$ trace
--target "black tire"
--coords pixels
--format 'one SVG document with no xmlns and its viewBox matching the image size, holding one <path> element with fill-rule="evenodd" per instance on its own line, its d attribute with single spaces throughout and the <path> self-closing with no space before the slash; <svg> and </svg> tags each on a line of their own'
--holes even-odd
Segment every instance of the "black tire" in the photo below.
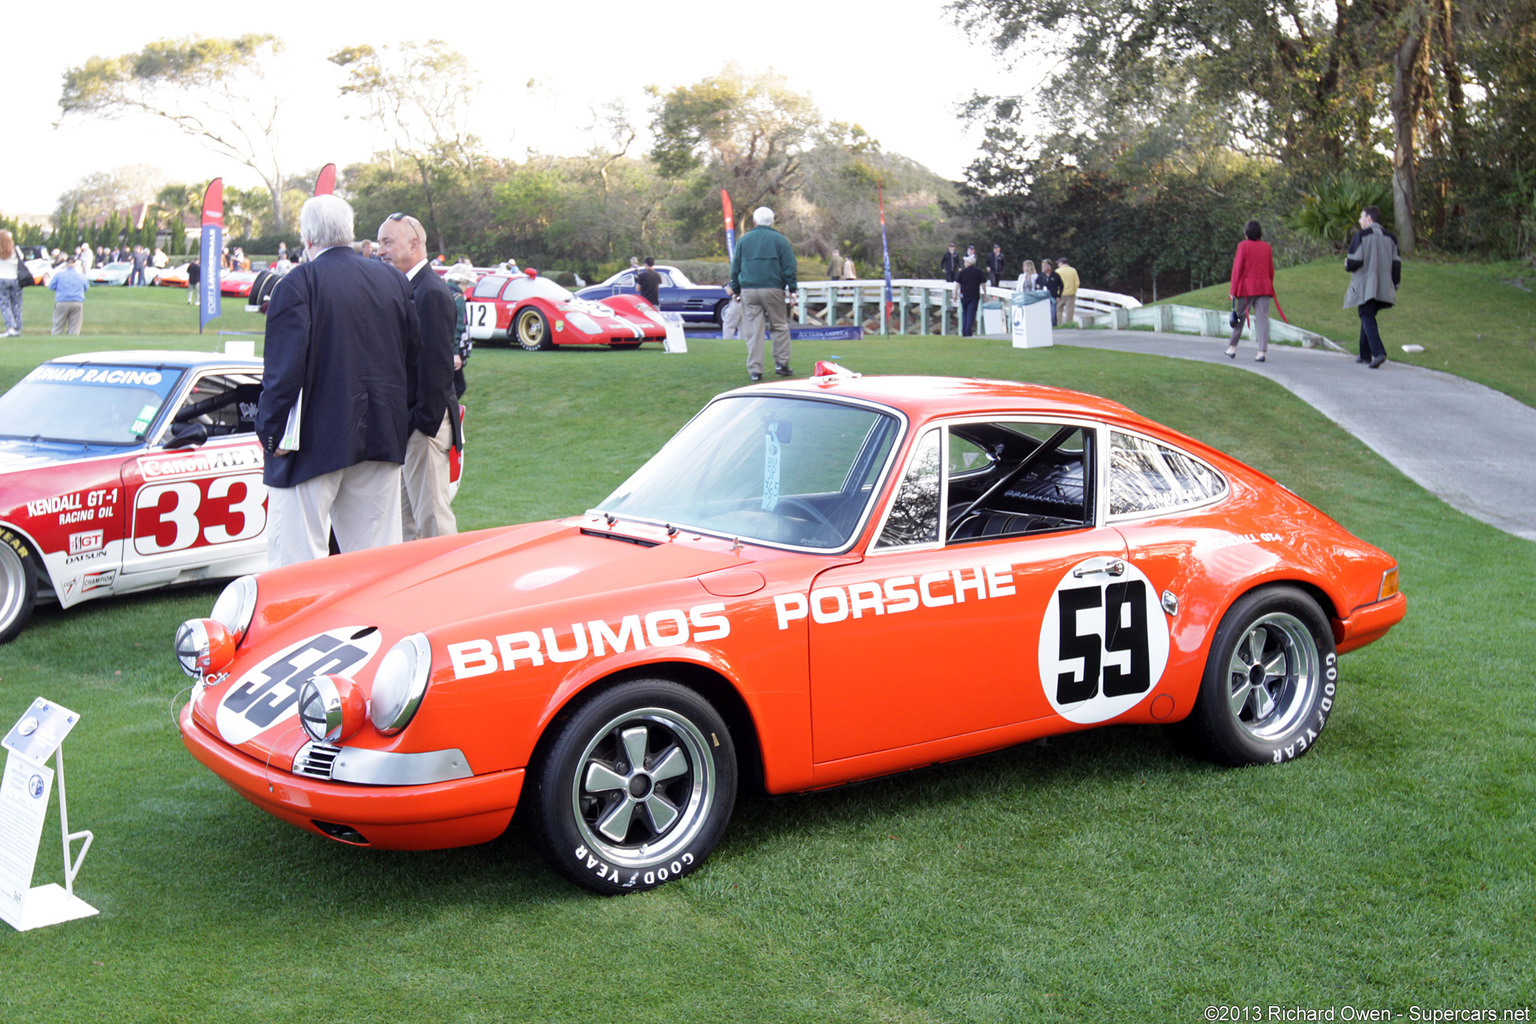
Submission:
<svg viewBox="0 0 1536 1024">
<path fill-rule="evenodd" d="M 31 616 L 36 599 L 37 587 L 37 568 L 30 541 L 8 528 L 0 527 L 0 644 L 10 641 L 24 628 Z"/>
<path fill-rule="evenodd" d="M 724 325 L 724 312 L 731 300 L 727 298 L 720 301 L 714 306 L 714 321 L 723 331 Z"/>
<path fill-rule="evenodd" d="M 1336 698 L 1337 654 L 1329 622 L 1311 596 L 1292 586 L 1273 586 L 1251 592 L 1238 599 L 1223 618 L 1213 640 L 1200 691 L 1190 717 L 1170 728 L 1174 739 L 1187 752 L 1219 764 L 1238 766 L 1289 761 L 1311 748 L 1323 730 Z"/>
<path fill-rule="evenodd" d="M 697 693 L 669 680 L 647 679 L 622 683 L 602 692 L 557 723 L 550 742 L 540 745 L 526 783 L 535 843 L 552 867 L 578 884 L 604 895 L 644 890 L 689 874 L 700 866 L 718 842 L 730 818 L 737 788 L 738 772 L 733 741 L 721 715 Z"/>
<path fill-rule="evenodd" d="M 517 311 L 514 316 L 510 332 L 512 338 L 525 350 L 530 351 L 546 350 L 554 348 L 548 321 L 544 314 L 535 307 L 529 306 Z"/>
</svg>

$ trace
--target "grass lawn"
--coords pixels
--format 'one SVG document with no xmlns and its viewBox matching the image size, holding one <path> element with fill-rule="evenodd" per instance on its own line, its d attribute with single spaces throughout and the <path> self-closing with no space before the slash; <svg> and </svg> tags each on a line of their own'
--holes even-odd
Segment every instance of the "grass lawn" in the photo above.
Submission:
<svg viewBox="0 0 1536 1024">
<path fill-rule="evenodd" d="M 297 831 L 247 805 L 183 750 L 173 720 L 187 687 L 169 652 L 174 625 L 210 608 L 217 586 L 39 612 L 21 638 L 0 650 L 0 722 L 43 693 L 84 714 L 67 747 L 71 826 L 97 834 L 76 889 L 101 915 L 25 934 L 0 929 L 0 957 L 8 976 L 0 1020 L 255 1022 L 316 1014 L 349 1022 L 618 1021 L 876 1022 L 1203 1021 L 1208 1006 L 1287 1011 L 1357 1008 L 1521 1008 L 1536 1000 L 1530 941 L 1536 913 L 1536 719 L 1527 653 L 1536 642 L 1536 548 L 1447 508 L 1299 400 L 1256 375 L 1150 356 L 1061 348 L 1015 352 L 1004 342 L 932 338 L 798 344 L 797 370 L 836 353 L 854 370 L 1014 377 L 1105 394 L 1227 450 L 1275 477 L 1400 560 L 1410 615 L 1387 639 L 1342 660 L 1340 696 L 1322 743 L 1285 768 L 1222 770 L 1181 758 L 1153 728 L 1102 729 L 827 793 L 741 801 L 723 843 L 700 873 L 645 895 L 604 900 L 547 872 L 517 829 L 485 847 L 425 854 L 356 850 Z M 470 363 L 468 474 L 455 506 L 464 529 L 578 512 L 601 498 L 714 393 L 746 382 L 739 343 L 693 340 L 689 355 L 598 350 L 531 354 L 481 346 Z M 126 333 L 85 339 L 12 339 L 0 348 L 0 387 L 52 352 L 167 344 L 196 348 L 195 336 L 160 341 Z M 57 823 L 49 819 L 35 882 L 61 880 Z M 109 322 L 104 303 L 88 306 L 87 324 Z M 147 295 L 143 322 L 166 316 Z"/>
<path fill-rule="evenodd" d="M 1521 263 L 1424 262 L 1411 258 L 1405 261 L 1397 305 L 1377 316 L 1388 358 L 1455 374 L 1501 391 L 1528 405 L 1536 406 L 1536 269 Z M 1331 338 L 1353 354 L 1358 346 L 1359 320 L 1356 310 L 1341 308 L 1348 279 L 1341 256 L 1277 271 L 1275 289 L 1289 322 Z M 1168 298 L 1170 303 L 1209 308 L 1230 309 L 1227 283 Z M 1404 353 L 1401 345 L 1422 344 L 1423 353 Z"/>
</svg>

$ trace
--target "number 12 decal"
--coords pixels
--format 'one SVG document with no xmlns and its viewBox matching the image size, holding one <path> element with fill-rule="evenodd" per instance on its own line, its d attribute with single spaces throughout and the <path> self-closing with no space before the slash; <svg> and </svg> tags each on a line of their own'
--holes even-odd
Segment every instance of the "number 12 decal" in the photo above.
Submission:
<svg viewBox="0 0 1536 1024">
<path fill-rule="evenodd" d="M 1059 580 L 1042 621 L 1038 658 L 1041 684 L 1054 710 L 1067 720 L 1082 724 L 1108 721 L 1135 706 L 1156 686 L 1166 666 L 1170 642 L 1167 621 L 1153 596 L 1151 582 L 1134 566 L 1124 562 L 1124 572 L 1115 578 L 1104 572 L 1106 559 L 1094 558 L 1073 567 Z"/>
</svg>

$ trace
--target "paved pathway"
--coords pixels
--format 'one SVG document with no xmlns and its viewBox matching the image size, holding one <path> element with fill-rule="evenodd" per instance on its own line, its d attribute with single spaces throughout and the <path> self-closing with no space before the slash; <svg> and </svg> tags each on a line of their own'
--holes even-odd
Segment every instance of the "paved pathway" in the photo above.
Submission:
<svg viewBox="0 0 1536 1024">
<path fill-rule="evenodd" d="M 1416 482 L 1458 510 L 1516 536 L 1536 541 L 1536 410 L 1492 389 L 1445 373 L 1390 361 L 1376 371 L 1336 352 L 1272 345 L 1266 362 L 1256 364 L 1254 343 L 1244 339 L 1234 361 L 1224 357 L 1224 340 L 1143 331 L 1069 330 L 1054 332 L 1055 343 L 1152 354 L 1210 362 L 1260 374 L 1289 389 L 1367 445 Z"/>
</svg>

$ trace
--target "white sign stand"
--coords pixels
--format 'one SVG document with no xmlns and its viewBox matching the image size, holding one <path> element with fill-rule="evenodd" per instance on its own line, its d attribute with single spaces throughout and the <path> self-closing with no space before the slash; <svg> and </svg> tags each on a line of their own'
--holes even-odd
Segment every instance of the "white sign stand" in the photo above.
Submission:
<svg viewBox="0 0 1536 1024">
<path fill-rule="evenodd" d="M 666 321 L 667 333 L 663 343 L 665 353 L 688 353 L 686 336 L 681 315 L 674 313 L 661 313 L 662 318 Z"/>
<path fill-rule="evenodd" d="M 62 742 L 81 716 L 40 696 L 5 736 L 3 744 L 8 751 L 3 775 L 0 779 L 0 917 L 19 932 L 94 915 L 99 912 L 73 894 L 73 883 L 94 837 L 90 831 L 69 832 Z M 65 883 L 30 887 L 52 783 L 57 774 Z M 85 840 L 77 855 L 72 854 L 71 842 Z M 51 756 L 55 761 L 55 770 L 45 766 Z"/>
</svg>

